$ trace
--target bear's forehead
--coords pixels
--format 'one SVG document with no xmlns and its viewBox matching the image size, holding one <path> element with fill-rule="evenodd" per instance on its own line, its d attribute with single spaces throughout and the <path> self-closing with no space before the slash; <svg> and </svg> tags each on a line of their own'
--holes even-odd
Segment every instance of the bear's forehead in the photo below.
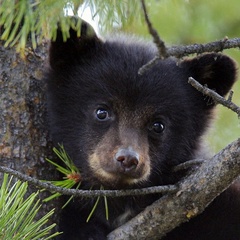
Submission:
<svg viewBox="0 0 240 240">
<path fill-rule="evenodd" d="M 113 112 L 118 116 L 116 116 L 120 124 L 120 125 L 129 127 L 133 126 L 134 128 L 138 127 L 142 127 L 142 125 L 148 122 L 155 114 L 157 110 L 157 109 L 152 106 L 148 105 L 144 106 L 140 106 L 140 107 L 136 105 L 135 106 L 127 104 L 126 102 L 121 102 L 123 103 L 114 104 L 113 107 Z M 161 117 L 160 115 L 157 117 Z"/>
<path fill-rule="evenodd" d="M 118 56 L 117 58 L 108 59 L 107 57 L 103 57 L 98 62 L 98 58 L 90 61 L 82 65 L 81 64 L 77 65 L 73 68 L 71 73 L 72 81 L 72 86 L 78 91 L 85 88 L 90 93 L 101 93 L 121 97 L 122 96 L 126 98 L 130 97 L 131 102 L 135 97 L 137 101 L 142 99 L 140 98 L 147 98 L 151 101 L 151 96 L 159 97 L 164 96 L 164 98 L 175 96 L 177 93 L 183 95 L 187 81 L 187 77 L 183 71 L 179 68 L 174 60 L 165 61 L 161 61 L 153 67 L 148 70 L 142 75 L 138 74 L 139 68 L 143 66 L 142 62 L 131 62 L 130 58 L 126 60 L 122 59 Z"/>
<path fill-rule="evenodd" d="M 79 97 L 83 95 L 87 95 L 89 97 L 85 101 L 93 102 L 108 103 L 113 104 L 116 109 L 127 109 L 131 110 L 138 109 L 138 112 L 141 113 L 151 109 L 160 107 L 164 108 L 170 105 L 178 106 L 182 101 L 188 101 L 188 96 L 184 89 L 179 87 L 180 84 L 175 83 L 167 79 L 163 80 L 156 78 L 151 78 L 137 79 L 122 76 L 118 79 L 114 78 L 106 78 L 98 79 L 93 83 L 84 82 L 82 85 L 80 84 L 78 90 L 76 87 L 73 89 Z"/>
</svg>

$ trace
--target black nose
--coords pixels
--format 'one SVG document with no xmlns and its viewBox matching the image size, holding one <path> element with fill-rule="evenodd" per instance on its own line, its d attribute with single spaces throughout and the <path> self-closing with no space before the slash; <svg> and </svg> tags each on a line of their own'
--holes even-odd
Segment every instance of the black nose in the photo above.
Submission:
<svg viewBox="0 0 240 240">
<path fill-rule="evenodd" d="M 116 160 L 121 163 L 121 167 L 124 168 L 125 171 L 129 171 L 133 170 L 137 167 L 139 160 L 139 156 L 135 151 L 127 149 L 119 149 L 115 156 Z"/>
</svg>

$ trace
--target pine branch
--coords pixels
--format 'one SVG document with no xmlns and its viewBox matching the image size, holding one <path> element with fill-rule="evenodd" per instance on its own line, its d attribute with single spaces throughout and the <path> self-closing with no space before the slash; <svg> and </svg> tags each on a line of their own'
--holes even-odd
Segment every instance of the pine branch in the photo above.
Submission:
<svg viewBox="0 0 240 240">
<path fill-rule="evenodd" d="M 62 28 L 63 36 L 64 40 L 69 36 L 68 32 L 71 24 L 66 17 L 67 14 L 76 14 L 83 6 L 82 10 L 89 8 L 93 17 L 97 15 L 99 19 L 99 27 L 103 29 L 108 29 L 113 27 L 113 22 L 123 26 L 128 24 L 136 17 L 132 13 L 140 8 L 139 0 L 121 1 L 103 0 L 105 1 L 91 0 L 86 1 L 78 0 L 67 1 L 63 0 L 53 1 L 49 0 L 41 1 L 32 0 L 34 1 L 24 0 L 19 1 L 11 0 L 0 0 L 0 39 L 5 41 L 5 47 L 11 47 L 16 46 L 17 51 L 24 51 L 26 44 L 30 39 L 33 48 L 36 48 L 38 44 L 42 42 L 43 39 L 55 39 L 56 35 L 56 30 L 58 26 Z"/>
<path fill-rule="evenodd" d="M 38 196 L 39 192 L 32 193 L 31 195 L 27 196 L 28 183 L 19 181 L 19 180 L 14 183 L 13 184 L 12 177 L 9 180 L 8 174 L 4 174 L 2 183 L 0 187 L 0 239 L 10 239 L 15 240 L 24 239 L 28 240 L 35 239 L 51 239 L 60 234 L 57 232 L 51 235 L 51 232 L 56 225 L 57 224 L 46 225 L 50 218 L 54 213 L 54 209 L 47 213 L 39 219 L 37 219 L 37 214 L 41 208 L 40 201 Z"/>
</svg>

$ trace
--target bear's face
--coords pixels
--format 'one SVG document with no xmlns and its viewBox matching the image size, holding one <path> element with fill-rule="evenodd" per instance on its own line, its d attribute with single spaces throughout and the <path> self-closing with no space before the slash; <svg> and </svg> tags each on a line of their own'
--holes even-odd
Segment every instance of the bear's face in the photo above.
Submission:
<svg viewBox="0 0 240 240">
<path fill-rule="evenodd" d="M 79 135 L 80 148 L 86 146 L 82 151 L 87 153 L 87 162 L 89 166 L 90 176 L 95 178 L 103 184 L 123 187 L 126 185 L 138 184 L 149 180 L 149 176 L 153 165 L 155 174 L 162 171 L 162 163 L 166 166 L 166 161 L 170 166 L 170 161 L 174 160 L 171 151 L 177 152 L 175 140 L 180 141 L 189 135 L 189 129 L 192 125 L 189 120 L 189 106 L 184 102 L 191 99 L 183 98 L 183 91 L 179 91 L 180 87 L 171 92 L 171 86 L 174 82 L 165 86 L 164 82 L 177 78 L 174 70 L 173 74 L 166 70 L 171 66 L 176 68 L 176 63 L 170 61 L 166 64 L 162 64 L 152 71 L 141 76 L 138 75 L 138 70 L 141 63 L 134 61 L 130 57 L 126 58 L 120 50 L 116 55 L 112 54 L 104 58 L 89 71 L 92 72 L 91 79 L 85 79 L 84 74 L 79 74 L 78 82 L 82 82 L 80 85 L 82 89 L 76 89 L 78 98 L 73 101 L 79 104 L 86 115 L 78 115 L 74 126 L 80 122 L 85 122 L 83 125 L 85 129 L 77 134 Z M 104 71 L 104 66 L 108 61 L 111 56 L 112 64 L 108 63 L 108 66 Z M 129 69 L 127 65 L 128 62 L 137 64 Z M 159 74 L 157 70 L 158 67 L 162 68 L 163 72 Z M 128 60 L 119 61 L 119 56 Z M 82 92 L 83 85 L 87 88 Z M 92 82 L 93 79 L 99 83 Z M 82 103 L 80 99 L 85 99 Z M 94 69 L 100 69 L 98 72 Z M 172 139 L 171 143 L 168 139 Z M 80 161 L 79 165 L 81 169 Z"/>
<path fill-rule="evenodd" d="M 174 59 L 163 60 L 142 75 L 138 75 L 139 68 L 153 58 L 157 54 L 154 46 L 149 45 L 124 38 L 120 40 L 114 40 L 103 42 L 93 34 L 88 35 L 85 30 L 79 39 L 72 29 L 70 39 L 66 42 L 62 41 L 61 32 L 58 33 L 57 41 L 52 43 L 50 51 L 50 62 L 52 68 L 48 75 L 48 96 L 51 131 L 55 143 L 62 143 L 70 156 L 80 170 L 83 180 L 92 185 L 97 185 L 101 184 L 107 188 L 128 188 L 173 183 L 175 178 L 172 172 L 173 166 L 191 159 L 200 151 L 200 139 L 207 125 L 214 107 L 214 103 L 192 88 L 187 82 L 189 77 L 193 77 L 201 83 L 207 85 L 224 96 L 228 92 L 235 80 L 235 66 L 231 59 L 220 54 L 208 54 L 189 60 L 178 62 Z M 89 26 L 83 23 L 85 29 Z"/>
</svg>

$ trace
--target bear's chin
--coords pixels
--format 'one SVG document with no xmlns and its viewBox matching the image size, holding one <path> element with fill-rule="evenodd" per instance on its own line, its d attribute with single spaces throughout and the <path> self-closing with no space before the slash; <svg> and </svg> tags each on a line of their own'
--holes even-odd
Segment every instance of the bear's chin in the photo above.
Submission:
<svg viewBox="0 0 240 240">
<path fill-rule="evenodd" d="M 95 175 L 95 176 L 94 180 L 93 178 L 86 181 L 88 184 L 89 185 L 94 186 L 94 189 L 97 189 L 102 188 L 106 190 L 108 189 L 111 190 L 130 189 L 140 188 L 144 186 L 144 182 L 145 184 L 147 181 L 140 178 L 133 178 L 127 177 L 123 175 L 119 174 L 120 175 L 116 175 L 109 177 L 109 174 L 108 177 L 98 176 Z"/>
</svg>

